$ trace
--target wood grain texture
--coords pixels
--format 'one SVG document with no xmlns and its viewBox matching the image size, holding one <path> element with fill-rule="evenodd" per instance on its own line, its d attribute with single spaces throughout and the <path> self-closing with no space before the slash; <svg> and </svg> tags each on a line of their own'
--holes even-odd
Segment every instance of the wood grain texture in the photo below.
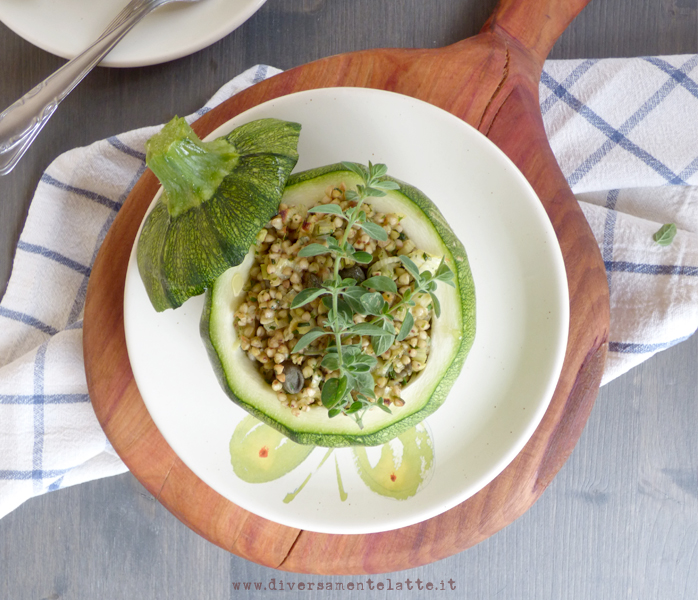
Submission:
<svg viewBox="0 0 698 600">
<path fill-rule="evenodd" d="M 147 172 L 129 197 L 106 238 L 92 272 L 85 311 L 84 342 L 88 384 L 95 411 L 111 442 L 135 475 L 178 518 L 212 542 L 254 562 L 293 571 L 323 573 L 378 573 L 413 567 L 447 557 L 482 541 L 523 514 L 542 493 L 569 455 L 584 426 L 598 390 L 606 349 L 609 313 L 605 273 L 597 245 L 547 143 L 538 104 L 538 80 L 545 55 L 584 2 L 502 0 L 480 35 L 437 50 L 382 49 L 328 57 L 286 72 L 238 94 L 198 120 L 193 127 L 202 137 L 234 116 L 266 100 L 294 92 L 321 87 L 354 86 L 384 89 L 413 96 L 445 109 L 487 134 L 519 167 L 535 189 L 551 219 L 562 248 L 570 290 L 571 327 L 567 353 L 558 386 L 543 421 L 520 455 L 489 485 L 466 502 L 431 520 L 396 531 L 370 535 L 344 536 L 300 532 L 250 515 L 209 489 L 170 451 L 150 420 L 132 381 L 125 347 L 121 307 L 126 266 L 137 227 L 157 187 L 153 175 Z"/>
</svg>

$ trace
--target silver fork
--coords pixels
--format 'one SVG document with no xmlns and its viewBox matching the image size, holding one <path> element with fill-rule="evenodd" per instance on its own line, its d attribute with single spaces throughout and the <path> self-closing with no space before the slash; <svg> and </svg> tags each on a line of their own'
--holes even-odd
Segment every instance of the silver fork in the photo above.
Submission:
<svg viewBox="0 0 698 600">
<path fill-rule="evenodd" d="M 0 175 L 5 175 L 11 171 L 32 143 L 62 101 L 77 85 L 132 28 L 154 9 L 171 2 L 196 2 L 200 0 L 131 0 L 95 42 L 83 52 L 69 61 L 0 114 Z"/>
</svg>

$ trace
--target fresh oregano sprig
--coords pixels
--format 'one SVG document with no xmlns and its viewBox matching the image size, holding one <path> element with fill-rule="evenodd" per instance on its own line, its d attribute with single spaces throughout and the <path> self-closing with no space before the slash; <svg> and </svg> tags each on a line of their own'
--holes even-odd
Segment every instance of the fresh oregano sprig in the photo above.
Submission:
<svg viewBox="0 0 698 600">
<path fill-rule="evenodd" d="M 339 241 L 331 235 L 324 238 L 326 244 L 313 243 L 302 248 L 298 255 L 302 257 L 311 257 L 330 253 L 334 262 L 333 277 L 318 288 L 308 288 L 298 293 L 290 305 L 293 310 L 320 298 L 328 309 L 325 327 L 315 327 L 301 337 L 292 350 L 298 353 L 323 336 L 332 336 L 320 365 L 330 371 L 337 371 L 339 376 L 328 379 L 322 387 L 321 400 L 331 418 L 343 413 L 352 416 L 363 429 L 362 417 L 371 406 L 377 406 L 387 412 L 391 412 L 382 399 L 375 396 L 375 383 L 371 372 L 377 363 L 376 357 L 386 352 L 395 342 L 405 339 L 414 325 L 414 319 L 408 308 L 415 307 L 414 296 L 425 291 L 430 294 L 436 315 L 440 315 L 440 306 L 435 293 L 437 280 L 454 286 L 453 273 L 443 260 L 434 274 L 428 272 L 420 273 L 418 267 L 406 256 L 400 257 L 404 267 L 415 280 L 415 287 L 400 297 L 395 281 L 388 277 L 379 275 L 368 278 L 359 285 L 355 279 L 340 277 L 341 262 L 350 260 L 360 264 L 368 264 L 374 259 L 370 253 L 355 250 L 347 241 L 349 232 L 355 224 L 376 241 L 388 241 L 387 233 L 382 227 L 368 220 L 362 206 L 366 198 L 385 196 L 388 191 L 400 189 L 396 182 L 386 179 L 387 169 L 385 165 L 368 163 L 368 169 L 356 163 L 344 162 L 343 166 L 360 177 L 362 182 L 344 194 L 346 199 L 356 203 L 344 212 L 337 204 L 317 205 L 307 212 L 333 215 L 346 221 L 344 234 Z M 345 339 L 357 336 L 370 336 L 375 356 L 364 353 L 360 345 L 344 343 Z M 396 313 L 404 305 L 407 309 L 399 332 L 395 330 L 394 322 Z M 401 298 L 392 308 L 382 295 L 385 291 Z M 354 324 L 354 314 L 369 316 L 370 320 Z"/>
</svg>

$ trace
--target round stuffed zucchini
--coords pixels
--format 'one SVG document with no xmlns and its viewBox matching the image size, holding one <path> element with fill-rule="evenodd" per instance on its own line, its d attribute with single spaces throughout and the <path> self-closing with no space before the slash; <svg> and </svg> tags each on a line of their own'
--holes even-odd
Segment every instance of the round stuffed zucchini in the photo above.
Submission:
<svg viewBox="0 0 698 600">
<path fill-rule="evenodd" d="M 329 447 L 378 445 L 386 442 L 422 421 L 442 405 L 460 372 L 475 337 L 475 291 L 465 249 L 432 201 L 417 189 L 387 176 L 400 187 L 396 190 L 389 190 L 384 196 L 367 199 L 374 211 L 402 215 L 401 226 L 420 250 L 432 257 L 442 258 L 454 274 L 454 287 L 440 282 L 437 289 L 441 315 L 432 317 L 430 352 L 425 367 L 401 389 L 402 406 L 393 406 L 390 412 L 373 408 L 363 416 L 361 426 L 346 414 L 329 418 L 327 409 L 320 405 L 298 414 L 279 402 L 276 394 L 240 345 L 234 322 L 234 315 L 246 295 L 245 287 L 254 261 L 254 249 L 250 250 L 242 263 L 224 272 L 207 292 L 200 330 L 215 372 L 224 391 L 236 404 L 297 443 Z M 340 163 L 295 174 L 289 178 L 281 202 L 290 206 L 313 207 L 329 187 L 345 186 L 348 190 L 361 184 L 361 178 Z"/>
</svg>

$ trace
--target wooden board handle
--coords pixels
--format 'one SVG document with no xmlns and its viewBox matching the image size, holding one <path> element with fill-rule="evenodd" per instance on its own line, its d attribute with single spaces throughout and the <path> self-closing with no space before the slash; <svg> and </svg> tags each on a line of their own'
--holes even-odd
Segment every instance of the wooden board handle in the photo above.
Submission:
<svg viewBox="0 0 698 600">
<path fill-rule="evenodd" d="M 591 0 L 500 0 L 492 14 L 483 27 L 482 32 L 492 31 L 498 29 L 517 41 L 534 55 L 541 64 L 547 56 L 558 38 L 576 16 L 586 5 Z"/>
</svg>

